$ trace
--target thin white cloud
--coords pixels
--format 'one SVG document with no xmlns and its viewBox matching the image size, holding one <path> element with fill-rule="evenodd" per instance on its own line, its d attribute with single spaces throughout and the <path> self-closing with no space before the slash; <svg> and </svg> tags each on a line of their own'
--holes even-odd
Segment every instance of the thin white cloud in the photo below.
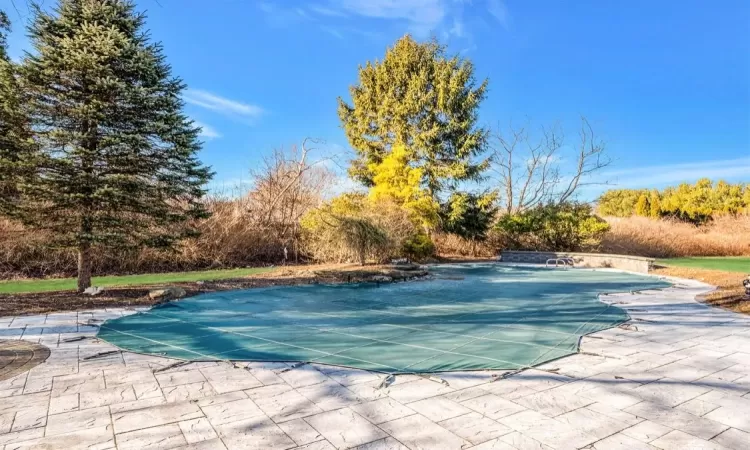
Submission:
<svg viewBox="0 0 750 450">
<path fill-rule="evenodd" d="M 206 124 L 199 121 L 194 121 L 194 125 L 200 127 L 201 129 L 199 136 L 204 138 L 208 140 L 215 139 L 223 136 L 214 128 Z"/>
<path fill-rule="evenodd" d="M 348 15 L 342 11 L 318 5 L 314 5 L 307 7 L 310 11 L 319 15 L 333 17 L 345 17 Z"/>
<path fill-rule="evenodd" d="M 337 4 L 345 11 L 351 14 L 379 19 L 402 20 L 408 22 L 410 31 L 420 37 L 426 37 L 440 25 L 446 17 L 449 6 L 447 0 L 335 0 Z"/>
<path fill-rule="evenodd" d="M 346 39 L 343 33 L 337 29 L 332 27 L 326 26 L 322 26 L 319 28 L 325 32 L 338 39 L 342 40 Z"/>
<path fill-rule="evenodd" d="M 263 114 L 264 110 L 260 106 L 245 103 L 216 95 L 207 91 L 193 89 L 189 89 L 182 95 L 185 102 L 191 104 L 207 109 L 228 115 L 241 116 L 249 118 L 257 118 Z"/>
<path fill-rule="evenodd" d="M 746 177 L 750 170 L 750 157 L 743 158 L 706 161 L 630 168 L 603 172 L 597 175 L 596 180 L 609 181 L 618 188 L 644 188 L 657 187 L 685 182 L 694 182 L 700 178 L 721 179 L 731 180 Z"/>
<path fill-rule="evenodd" d="M 487 7 L 488 12 L 494 17 L 496 21 L 502 25 L 507 30 L 509 26 L 509 15 L 507 7 L 503 0 L 488 0 Z"/>
</svg>

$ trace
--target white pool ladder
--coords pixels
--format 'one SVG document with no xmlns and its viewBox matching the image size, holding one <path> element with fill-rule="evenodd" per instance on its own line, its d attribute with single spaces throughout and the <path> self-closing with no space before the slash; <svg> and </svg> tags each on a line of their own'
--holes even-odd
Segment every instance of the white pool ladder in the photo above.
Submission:
<svg viewBox="0 0 750 450">
<path fill-rule="evenodd" d="M 547 260 L 544 267 L 550 267 L 553 263 L 555 268 L 562 267 L 562 268 L 573 267 L 574 265 L 574 259 L 566 257 L 564 258 L 552 258 Z"/>
</svg>

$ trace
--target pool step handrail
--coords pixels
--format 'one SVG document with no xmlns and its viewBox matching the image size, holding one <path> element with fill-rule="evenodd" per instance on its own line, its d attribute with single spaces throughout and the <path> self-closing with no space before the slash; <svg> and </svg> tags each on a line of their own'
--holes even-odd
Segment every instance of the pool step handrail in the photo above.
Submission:
<svg viewBox="0 0 750 450">
<path fill-rule="evenodd" d="M 574 259 L 567 257 L 561 258 L 551 258 L 546 261 L 545 266 L 547 269 L 553 262 L 555 268 L 561 267 L 565 268 L 574 266 Z"/>
</svg>

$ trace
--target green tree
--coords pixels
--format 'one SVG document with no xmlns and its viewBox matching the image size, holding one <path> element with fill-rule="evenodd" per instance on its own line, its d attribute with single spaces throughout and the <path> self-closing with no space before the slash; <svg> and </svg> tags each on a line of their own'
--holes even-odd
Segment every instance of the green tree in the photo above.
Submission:
<svg viewBox="0 0 750 450">
<path fill-rule="evenodd" d="M 38 168 L 38 179 L 23 188 L 27 206 L 22 218 L 29 227 L 52 230 L 58 245 L 75 248 L 78 254 L 78 289 L 83 290 L 91 284 L 91 252 L 96 247 L 135 246 L 171 247 L 182 238 L 195 235 L 192 220 L 208 216 L 201 199 L 205 192 L 203 187 L 213 174 L 195 156 L 202 146 L 198 138 L 199 128 L 184 114 L 181 94 L 185 87 L 182 81 L 171 74 L 160 44 L 150 42 L 145 27 L 145 15 L 136 12 L 133 2 L 125 0 L 62 0 L 51 14 L 35 7 L 33 20 L 28 30 L 35 52 L 26 55 L 20 70 L 22 86 L 28 98 L 27 104 L 34 131 L 42 153 Z"/>
<path fill-rule="evenodd" d="M 377 60 L 359 68 L 358 83 L 350 87 L 351 105 L 340 98 L 338 113 L 349 142 L 358 154 L 350 169 L 350 175 L 370 187 L 373 183 L 372 167 L 381 163 L 398 143 L 409 149 L 409 163 L 423 170 L 423 183 L 431 197 L 436 200 L 439 193 L 461 181 L 478 179 L 488 162 L 475 160 L 484 150 L 487 139 L 487 130 L 476 126 L 478 108 L 486 93 L 487 79 L 477 85 L 474 75 L 474 66 L 470 61 L 456 56 L 447 56 L 445 47 L 436 42 L 419 43 L 406 34 L 388 49 L 382 61 Z"/>
<path fill-rule="evenodd" d="M 18 211 L 19 203 L 19 194 L 18 185 L 23 179 L 23 175 L 27 175 L 31 164 L 32 150 L 32 144 L 28 122 L 22 110 L 22 97 L 16 75 L 16 67 L 10 59 L 7 52 L 7 34 L 10 30 L 10 22 L 5 12 L 0 11 L 0 215 L 14 217 Z"/>
<path fill-rule="evenodd" d="M 646 217 L 650 216 L 650 209 L 649 198 L 644 191 L 639 197 L 636 203 L 635 208 L 635 214 L 639 216 Z"/>
<path fill-rule="evenodd" d="M 496 193 L 492 192 L 477 194 L 461 192 L 454 192 L 446 202 L 441 205 L 441 228 L 448 233 L 452 233 L 472 241 L 474 247 L 476 242 L 485 240 L 498 211 Z M 475 248 L 471 248 L 473 254 Z"/>
</svg>

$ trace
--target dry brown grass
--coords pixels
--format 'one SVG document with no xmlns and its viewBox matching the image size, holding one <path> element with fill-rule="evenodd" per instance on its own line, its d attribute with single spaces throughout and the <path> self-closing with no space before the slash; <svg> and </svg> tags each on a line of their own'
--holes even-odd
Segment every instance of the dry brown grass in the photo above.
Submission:
<svg viewBox="0 0 750 450">
<path fill-rule="evenodd" d="M 610 231 L 604 236 L 600 250 L 606 253 L 625 254 L 660 258 L 694 256 L 741 256 L 750 255 L 750 215 L 718 217 L 708 224 L 700 227 L 688 223 L 665 219 L 657 220 L 641 217 L 619 218 L 610 217 L 606 218 L 611 227 Z"/>
<path fill-rule="evenodd" d="M 693 279 L 717 286 L 717 290 L 703 296 L 702 300 L 709 304 L 748 314 L 750 313 L 750 300 L 744 299 L 744 289 L 742 286 L 742 280 L 748 275 L 741 273 L 702 269 L 671 267 L 664 267 L 653 270 L 653 273 L 661 275 Z"/>
</svg>

